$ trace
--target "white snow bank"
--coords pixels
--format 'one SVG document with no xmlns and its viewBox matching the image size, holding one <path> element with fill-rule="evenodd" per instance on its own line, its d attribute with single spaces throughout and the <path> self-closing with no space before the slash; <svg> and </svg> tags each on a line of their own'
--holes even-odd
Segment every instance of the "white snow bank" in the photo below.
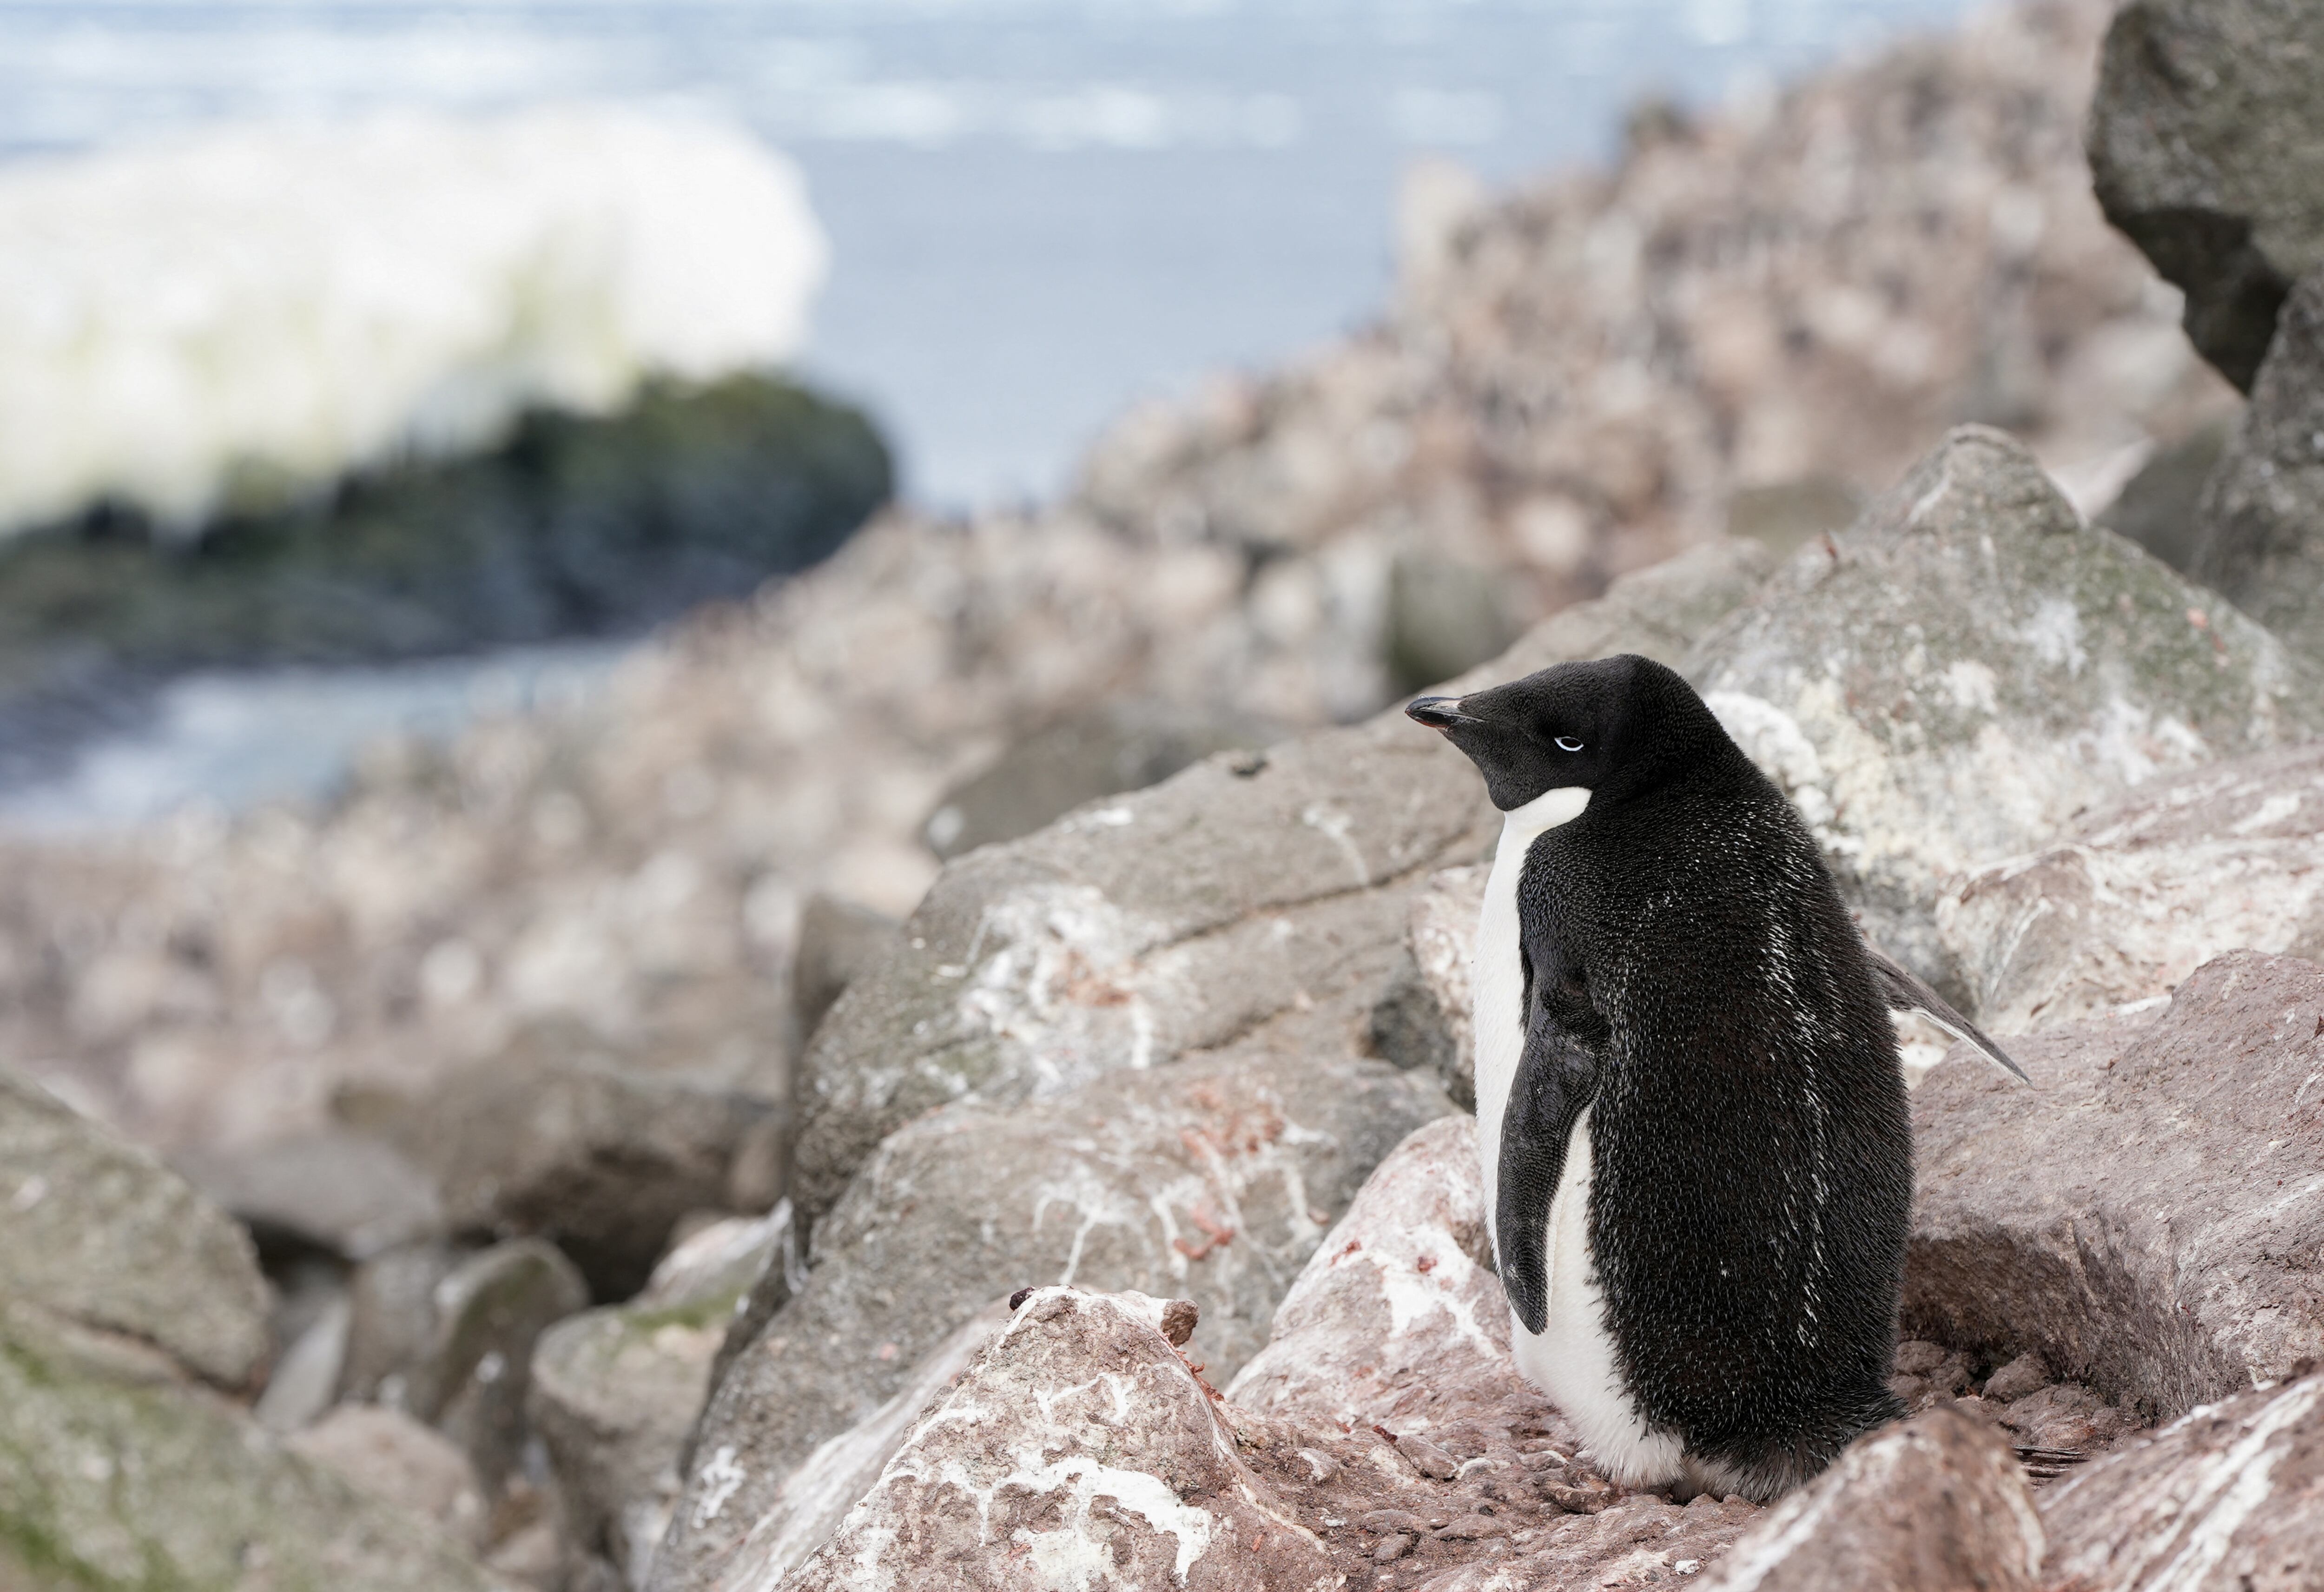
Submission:
<svg viewBox="0 0 2324 1592">
<path fill-rule="evenodd" d="M 828 251 L 792 164 L 740 131 L 612 109 L 564 109 L 480 122 L 402 115 L 336 127 L 271 126 L 217 131 L 164 146 L 0 166 L 0 536 L 110 498 L 140 505 L 171 528 L 191 528 L 228 497 L 309 487 L 401 450 L 456 453 L 490 442 L 520 409 L 537 402 L 597 413 L 620 406 L 650 373 L 702 378 L 779 362 L 797 351 Z"/>
</svg>

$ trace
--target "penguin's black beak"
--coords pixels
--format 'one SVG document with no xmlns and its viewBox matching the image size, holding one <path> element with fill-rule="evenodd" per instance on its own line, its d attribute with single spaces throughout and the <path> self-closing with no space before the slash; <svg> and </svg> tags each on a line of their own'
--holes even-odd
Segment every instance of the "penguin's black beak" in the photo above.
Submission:
<svg viewBox="0 0 2324 1592">
<path fill-rule="evenodd" d="M 1416 698 L 1405 710 L 1408 717 L 1424 725 L 1441 732 L 1449 731 L 1457 725 L 1480 722 L 1477 719 L 1462 712 L 1459 698 L 1442 696 Z"/>
</svg>

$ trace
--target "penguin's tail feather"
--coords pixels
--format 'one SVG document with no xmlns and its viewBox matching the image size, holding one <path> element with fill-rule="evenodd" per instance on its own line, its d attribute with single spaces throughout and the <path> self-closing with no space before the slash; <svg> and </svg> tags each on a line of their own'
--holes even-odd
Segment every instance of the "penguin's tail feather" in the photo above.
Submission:
<svg viewBox="0 0 2324 1592">
<path fill-rule="evenodd" d="M 1957 1040 L 1969 1044 L 1987 1058 L 2024 1081 L 2031 1081 L 2021 1067 L 1994 1041 L 1925 983 L 1868 941 L 1864 945 L 1883 995 L 1892 1012 L 1911 1012 L 1923 1017 Z"/>
</svg>

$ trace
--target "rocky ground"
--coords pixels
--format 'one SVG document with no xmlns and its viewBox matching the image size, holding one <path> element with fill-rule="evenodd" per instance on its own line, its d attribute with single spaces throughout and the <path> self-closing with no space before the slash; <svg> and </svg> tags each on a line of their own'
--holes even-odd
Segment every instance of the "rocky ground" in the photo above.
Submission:
<svg viewBox="0 0 2324 1592">
<path fill-rule="evenodd" d="M 1124 422 L 1056 507 L 955 523 L 891 514 L 815 572 L 673 631 L 586 710 L 485 725 L 451 748 L 383 748 L 339 803 L 68 845 L 9 843 L 0 925 L 0 1586 L 824 1587 L 2304 1587 L 2324 1575 L 2324 653 L 2309 630 L 2324 520 L 2313 486 L 2317 183 L 2236 181 L 2237 127 L 2276 117 L 2275 150 L 2310 149 L 2318 109 L 2277 63 L 2324 45 L 2299 7 L 2139 0 L 2114 23 L 2091 132 L 2102 196 L 2186 302 L 2104 223 L 2080 144 L 2104 8 L 2024 7 L 1703 121 L 1642 114 L 1620 168 L 1484 202 L 1442 172 L 1414 186 L 1400 299 L 1378 327 L 1295 370 Z M 1628 649 L 1679 667 L 1806 816 L 1870 933 L 2007 1038 L 2034 1087 L 1932 1045 L 1913 1058 L 1918 1185 L 1895 1385 L 1914 1412 L 1773 1508 L 1610 1487 L 1512 1367 L 1472 1160 L 1464 959 L 1493 816 L 1462 759 L 1384 707 L 1401 687 Z M 2247 312 L 2263 267 L 2288 275 L 2264 354 L 2246 371 L 2211 337 L 2220 269 Z"/>
</svg>

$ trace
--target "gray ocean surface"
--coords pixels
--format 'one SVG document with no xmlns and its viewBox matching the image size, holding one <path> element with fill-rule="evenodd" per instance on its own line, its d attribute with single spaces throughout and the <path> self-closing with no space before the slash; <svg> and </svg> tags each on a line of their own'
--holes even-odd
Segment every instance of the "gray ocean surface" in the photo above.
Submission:
<svg viewBox="0 0 2324 1592">
<path fill-rule="evenodd" d="M 1412 159 L 1449 155 L 1496 184 L 1611 153 L 1625 110 L 1649 93 L 1699 106 L 1751 92 L 1907 32 L 1950 24 L 1968 0 L 0 0 L 0 159 L 154 141 L 221 121 L 326 119 L 404 106 L 481 113 L 557 101 L 609 101 L 740 120 L 800 163 L 835 253 L 805 363 L 811 376 L 868 404 L 896 445 L 908 496 L 948 507 L 1052 494 L 1105 421 L 1139 399 L 1181 390 L 1204 372 L 1277 363 L 1360 323 L 1382 303 L 1390 282 L 1394 188 Z M 470 711 L 464 667 L 483 703 L 506 702 L 512 659 L 396 669 L 346 671 L 341 706 L 334 676 L 189 682 L 132 741 L 92 747 L 81 776 L 0 798 L 0 815 L 70 824 L 134 822 L 194 797 L 232 805 L 325 788 L 361 739 L 392 729 L 447 732 Z"/>
</svg>

